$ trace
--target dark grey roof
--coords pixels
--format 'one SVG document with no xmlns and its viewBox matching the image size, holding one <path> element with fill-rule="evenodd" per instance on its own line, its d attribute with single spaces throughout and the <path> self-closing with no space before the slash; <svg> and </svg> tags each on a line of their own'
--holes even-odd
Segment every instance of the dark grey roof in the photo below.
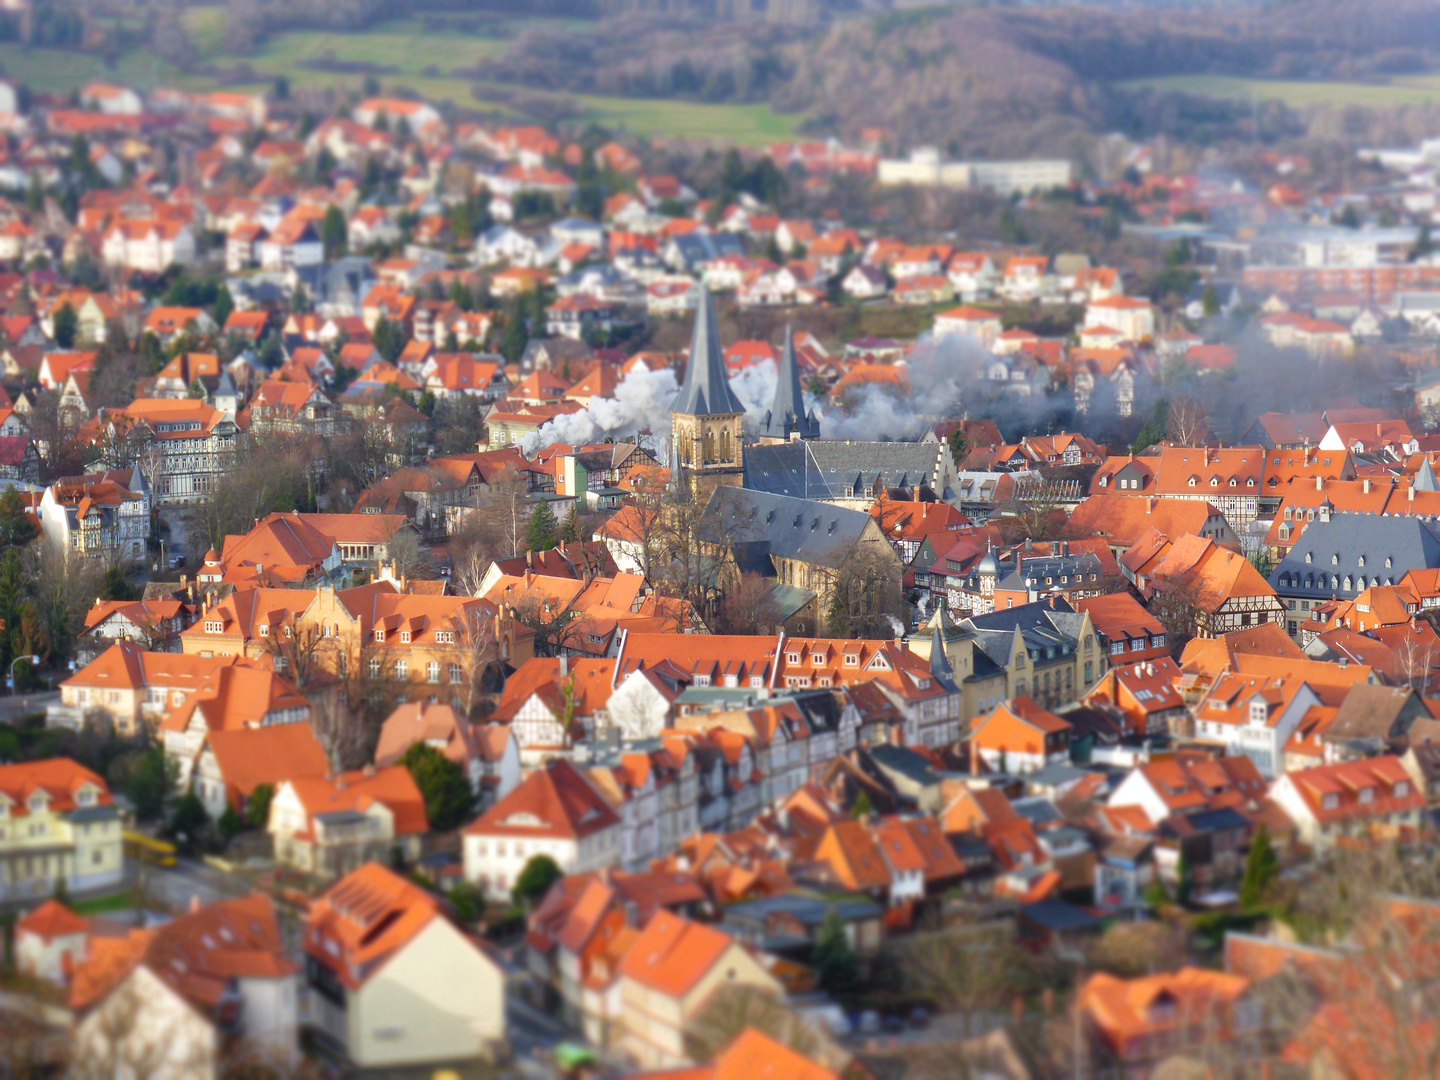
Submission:
<svg viewBox="0 0 1440 1080">
<path fill-rule="evenodd" d="M 866 513 L 821 503 L 738 488 L 724 487 L 716 488 L 700 518 L 696 535 L 701 542 L 732 548 L 741 569 L 773 575 L 772 555 L 837 570 L 854 548 L 873 519 Z"/>
<path fill-rule="evenodd" d="M 915 488 L 943 483 L 940 473 L 942 442 L 851 442 L 835 440 L 818 440 L 745 448 L 745 487 L 799 498 L 832 499 L 862 497 L 879 481 L 885 488 Z M 936 489 L 934 494 L 946 499 L 946 492 Z"/>
<path fill-rule="evenodd" d="M 671 242 L 675 251 L 686 266 L 693 268 L 718 258 L 745 254 L 744 244 L 740 237 L 732 233 L 694 233 L 672 237 Z"/>
<path fill-rule="evenodd" d="M 792 329 L 787 326 L 779 367 L 774 402 L 765 415 L 760 434 L 767 437 L 788 440 L 794 433 L 807 440 L 819 437 L 819 424 L 813 412 L 805 412 L 803 393 L 794 349 Z"/>
<path fill-rule="evenodd" d="M 1038 903 L 1021 906 L 1018 910 L 1019 915 L 1044 928 L 1053 932 L 1082 929 L 1086 929 L 1097 925 L 1098 920 L 1084 911 L 1062 900 L 1046 900 Z"/>
<path fill-rule="evenodd" d="M 1417 517 L 1364 513 L 1338 513 L 1327 521 L 1319 520 L 1306 526 L 1300 537 L 1270 577 L 1270 584 L 1283 595 L 1306 598 L 1352 598 L 1373 584 L 1397 584 L 1409 570 L 1440 567 L 1440 538 L 1434 521 Z"/>
<path fill-rule="evenodd" d="M 1084 618 L 1061 597 L 1052 602 L 1046 601 L 1021 605 L 967 618 L 960 623 L 961 633 L 973 637 L 980 649 L 1002 668 L 1007 665 L 1014 632 L 1018 628 L 1031 656 L 1041 662 L 1074 652 L 1076 637 Z"/>
<path fill-rule="evenodd" d="M 1090 552 L 1083 552 L 1078 554 L 1037 557 L 1022 557 L 1020 571 L 1012 570 L 996 587 L 1008 590 L 1025 590 L 1031 584 L 1059 584 L 1061 577 L 1078 578 L 1088 574 L 1100 574 L 1103 569 L 1097 556 Z"/>
<path fill-rule="evenodd" d="M 938 784 L 941 780 L 926 757 L 905 747 L 883 742 L 872 747 L 868 751 L 870 758 L 883 769 L 897 773 L 924 787 Z"/>
<path fill-rule="evenodd" d="M 702 284 L 698 286 L 701 293 L 684 383 L 670 407 L 672 413 L 688 415 L 727 415 L 745 413 L 745 408 L 730 387 L 727 367 L 721 343 L 710 290 Z"/>
</svg>

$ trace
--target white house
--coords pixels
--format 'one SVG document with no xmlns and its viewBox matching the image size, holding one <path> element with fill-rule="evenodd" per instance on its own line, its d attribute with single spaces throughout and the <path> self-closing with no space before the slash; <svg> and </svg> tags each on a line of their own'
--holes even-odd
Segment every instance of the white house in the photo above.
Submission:
<svg viewBox="0 0 1440 1080">
<path fill-rule="evenodd" d="M 617 864 L 622 856 L 621 819 L 609 802 L 580 770 L 566 759 L 556 759 L 534 773 L 463 832 L 464 876 L 494 898 L 507 897 L 530 858 L 547 855 L 567 874 L 584 873 Z"/>
</svg>

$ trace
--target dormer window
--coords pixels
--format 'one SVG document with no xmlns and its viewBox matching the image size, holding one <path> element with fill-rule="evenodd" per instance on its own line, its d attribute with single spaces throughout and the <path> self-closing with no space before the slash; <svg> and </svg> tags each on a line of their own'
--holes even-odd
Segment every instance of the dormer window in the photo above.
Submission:
<svg viewBox="0 0 1440 1080">
<path fill-rule="evenodd" d="M 850 653 L 844 655 L 844 664 L 848 667 L 856 667 L 859 663 L 859 654 Z"/>
<path fill-rule="evenodd" d="M 824 666 L 824 653 L 816 652 L 811 654 L 810 659 L 812 667 L 820 667 Z"/>
<path fill-rule="evenodd" d="M 407 630 L 403 630 L 400 634 L 400 642 L 403 644 L 409 644 L 411 641 L 411 631 Z"/>
<path fill-rule="evenodd" d="M 1331 565 L 1338 565 L 1339 560 L 1338 558 L 1338 554 L 1332 554 Z"/>
<path fill-rule="evenodd" d="M 1313 562 L 1313 557 L 1312 553 L 1308 552 L 1305 555 L 1305 561 L 1308 565 Z"/>
<path fill-rule="evenodd" d="M 1331 810 L 1338 808 L 1339 802 L 1338 794 L 1332 792 L 1324 795 L 1322 801 L 1322 809 Z"/>
<path fill-rule="evenodd" d="M 1362 804 L 1368 804 L 1374 802 L 1375 793 L 1373 787 L 1365 787 L 1360 789 L 1358 796 L 1358 801 Z"/>
<path fill-rule="evenodd" d="M 799 664 L 801 661 L 801 657 L 799 653 L 786 653 L 786 662 L 790 664 Z"/>
<path fill-rule="evenodd" d="M 263 623 L 258 626 L 258 637 L 269 637 L 269 625 Z"/>
<path fill-rule="evenodd" d="M 27 805 L 31 813 L 43 813 L 47 809 L 48 803 L 48 797 L 42 792 L 36 792 L 29 800 Z"/>
<path fill-rule="evenodd" d="M 376 627 L 373 634 L 375 642 L 383 642 L 385 639 L 385 632 L 383 628 Z"/>
<path fill-rule="evenodd" d="M 1232 477 L 1229 481 L 1229 486 L 1233 487 L 1237 487 L 1237 482 L 1236 478 Z"/>
<path fill-rule="evenodd" d="M 222 633 L 224 628 L 223 622 L 218 620 L 207 620 L 204 625 L 206 633 Z"/>
<path fill-rule="evenodd" d="M 1396 783 L 1394 787 L 1394 793 L 1395 797 L 1400 798 L 1407 797 L 1410 793 L 1410 786 L 1408 782 L 1403 780 Z"/>
<path fill-rule="evenodd" d="M 1265 701 L 1255 701 L 1250 704 L 1249 714 L 1250 722 L 1256 724 L 1264 724 L 1268 716 L 1268 710 Z"/>
<path fill-rule="evenodd" d="M 1358 567 L 1364 567 L 1367 563 L 1363 554 L 1358 557 Z"/>
</svg>

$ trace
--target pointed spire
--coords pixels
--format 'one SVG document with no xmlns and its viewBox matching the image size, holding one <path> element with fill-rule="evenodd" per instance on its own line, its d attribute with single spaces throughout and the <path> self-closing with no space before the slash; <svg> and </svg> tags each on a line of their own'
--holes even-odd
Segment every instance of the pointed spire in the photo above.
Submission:
<svg viewBox="0 0 1440 1080">
<path fill-rule="evenodd" d="M 930 659 L 930 673 L 939 682 L 945 683 L 954 682 L 954 671 L 945 649 L 945 643 L 940 624 L 937 620 L 932 628 Z"/>
<path fill-rule="evenodd" d="M 702 283 L 696 287 L 701 290 L 685 381 L 670 408 L 671 413 L 689 415 L 723 415 L 745 413 L 745 408 L 731 389 L 710 290 Z"/>
<path fill-rule="evenodd" d="M 1412 483 L 1412 489 L 1419 491 L 1431 492 L 1440 491 L 1440 484 L 1437 479 L 1428 458 L 1425 458 Z"/>
<path fill-rule="evenodd" d="M 775 396 L 761 432 L 763 436 L 787 441 L 796 432 L 803 439 L 817 438 L 819 434 L 818 423 L 813 415 L 805 412 L 803 392 L 794 348 L 792 328 L 787 325 L 784 346 L 781 354 Z"/>
</svg>

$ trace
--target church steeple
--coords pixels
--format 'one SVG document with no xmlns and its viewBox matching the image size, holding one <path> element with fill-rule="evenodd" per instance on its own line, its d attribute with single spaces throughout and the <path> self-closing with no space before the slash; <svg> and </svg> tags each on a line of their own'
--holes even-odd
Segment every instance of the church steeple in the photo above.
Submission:
<svg viewBox="0 0 1440 1080">
<path fill-rule="evenodd" d="M 685 379 L 669 410 L 672 416 L 671 481 L 672 492 L 685 487 L 703 504 L 717 486 L 740 486 L 743 480 L 742 425 L 745 407 L 731 388 L 710 290 L 701 283 L 691 349 Z"/>
<path fill-rule="evenodd" d="M 819 424 L 813 413 L 805 411 L 803 393 L 794 347 L 792 328 L 787 326 L 784 345 L 781 355 L 774 401 L 766 414 L 760 434 L 762 443 L 787 443 L 793 435 L 803 439 L 814 439 L 819 437 Z"/>
<path fill-rule="evenodd" d="M 722 348 L 710 290 L 703 283 L 698 286 L 700 294 L 685 381 L 671 407 L 671 413 L 696 416 L 744 414 L 744 407 L 730 387 L 727 368 Z"/>
</svg>

